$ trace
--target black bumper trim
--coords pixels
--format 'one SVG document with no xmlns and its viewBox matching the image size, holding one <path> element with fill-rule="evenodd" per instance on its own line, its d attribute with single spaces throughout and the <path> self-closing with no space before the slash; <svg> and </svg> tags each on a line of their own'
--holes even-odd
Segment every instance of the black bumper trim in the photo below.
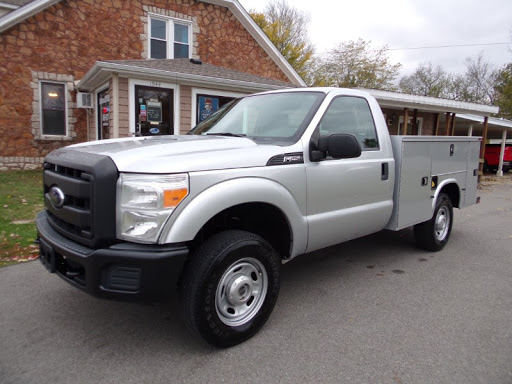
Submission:
<svg viewBox="0 0 512 384">
<path fill-rule="evenodd" d="M 175 289 L 189 250 L 185 244 L 157 245 L 149 245 L 129 243 L 118 243 L 107 248 L 97 249 L 89 248 L 65 238 L 52 228 L 48 222 L 47 215 L 44 210 L 37 215 L 36 222 L 40 244 L 40 260 L 50 271 L 56 273 L 67 282 L 94 296 L 111 299 L 135 301 L 155 301 L 171 294 Z"/>
</svg>

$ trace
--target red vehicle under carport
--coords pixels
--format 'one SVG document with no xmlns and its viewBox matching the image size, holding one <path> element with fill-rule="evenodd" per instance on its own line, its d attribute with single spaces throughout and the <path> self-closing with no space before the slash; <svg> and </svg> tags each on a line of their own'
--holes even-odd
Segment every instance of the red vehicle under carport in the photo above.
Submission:
<svg viewBox="0 0 512 384">
<path fill-rule="evenodd" d="M 501 148 L 501 145 L 497 144 L 487 144 L 484 157 L 485 159 L 484 167 L 484 171 L 489 172 L 497 172 L 499 165 L 499 160 Z M 505 148 L 503 162 L 503 172 L 508 172 L 512 167 L 512 145 L 506 145 Z"/>
</svg>

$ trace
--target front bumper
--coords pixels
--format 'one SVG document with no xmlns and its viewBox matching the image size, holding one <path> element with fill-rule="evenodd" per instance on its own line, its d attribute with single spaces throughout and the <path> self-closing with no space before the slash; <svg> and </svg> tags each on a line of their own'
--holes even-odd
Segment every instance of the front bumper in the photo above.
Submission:
<svg viewBox="0 0 512 384">
<path fill-rule="evenodd" d="M 163 245 L 147 245 L 131 243 L 119 243 L 106 248 L 98 249 L 92 249 L 72 241 L 62 236 L 51 227 L 48 221 L 46 211 L 38 213 L 36 220 L 40 250 L 40 261 L 52 273 L 56 273 L 67 282 L 84 291 L 94 296 L 105 298 L 134 301 L 152 301 L 160 299 L 175 291 L 177 282 L 189 251 L 187 246 L 183 244 Z"/>
</svg>

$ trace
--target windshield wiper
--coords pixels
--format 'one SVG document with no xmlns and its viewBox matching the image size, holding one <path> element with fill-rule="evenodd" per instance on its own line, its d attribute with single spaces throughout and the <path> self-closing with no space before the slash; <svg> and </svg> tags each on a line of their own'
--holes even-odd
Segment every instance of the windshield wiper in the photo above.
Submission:
<svg viewBox="0 0 512 384">
<path fill-rule="evenodd" d="M 206 133 L 206 135 L 219 136 L 239 137 L 245 137 L 248 135 L 242 134 L 236 134 L 228 132 L 223 132 L 221 133 Z"/>
</svg>

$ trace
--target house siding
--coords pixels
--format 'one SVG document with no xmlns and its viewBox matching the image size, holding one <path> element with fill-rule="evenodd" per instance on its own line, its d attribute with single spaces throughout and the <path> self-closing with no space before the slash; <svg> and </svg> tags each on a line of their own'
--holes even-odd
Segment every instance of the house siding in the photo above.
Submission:
<svg viewBox="0 0 512 384">
<path fill-rule="evenodd" d="M 205 62 L 227 68 L 282 81 L 289 81 L 286 76 L 231 12 L 227 8 L 190 0 L 159 1 L 139 0 L 128 1 L 114 0 L 70 0 L 60 2 L 23 21 L 6 31 L 0 33 L 0 136 L 0 164 L 22 164 L 24 160 L 14 163 L 11 159 L 41 158 L 51 151 L 63 145 L 95 139 L 95 114 L 89 115 L 89 126 L 87 127 L 87 111 L 76 107 L 76 92 L 75 85 L 93 65 L 97 60 L 147 59 L 147 26 L 148 12 L 184 18 L 193 22 L 193 56 Z M 34 85 L 46 77 L 51 80 L 63 79 L 67 86 L 68 126 L 73 125 L 67 138 L 58 140 L 40 137 L 37 130 L 38 90 Z M 128 136 L 128 80 L 119 78 L 119 136 Z M 190 112 L 186 110 L 180 114 L 180 131 L 184 132 L 190 125 Z M 38 74 L 34 80 L 34 73 Z"/>
</svg>

